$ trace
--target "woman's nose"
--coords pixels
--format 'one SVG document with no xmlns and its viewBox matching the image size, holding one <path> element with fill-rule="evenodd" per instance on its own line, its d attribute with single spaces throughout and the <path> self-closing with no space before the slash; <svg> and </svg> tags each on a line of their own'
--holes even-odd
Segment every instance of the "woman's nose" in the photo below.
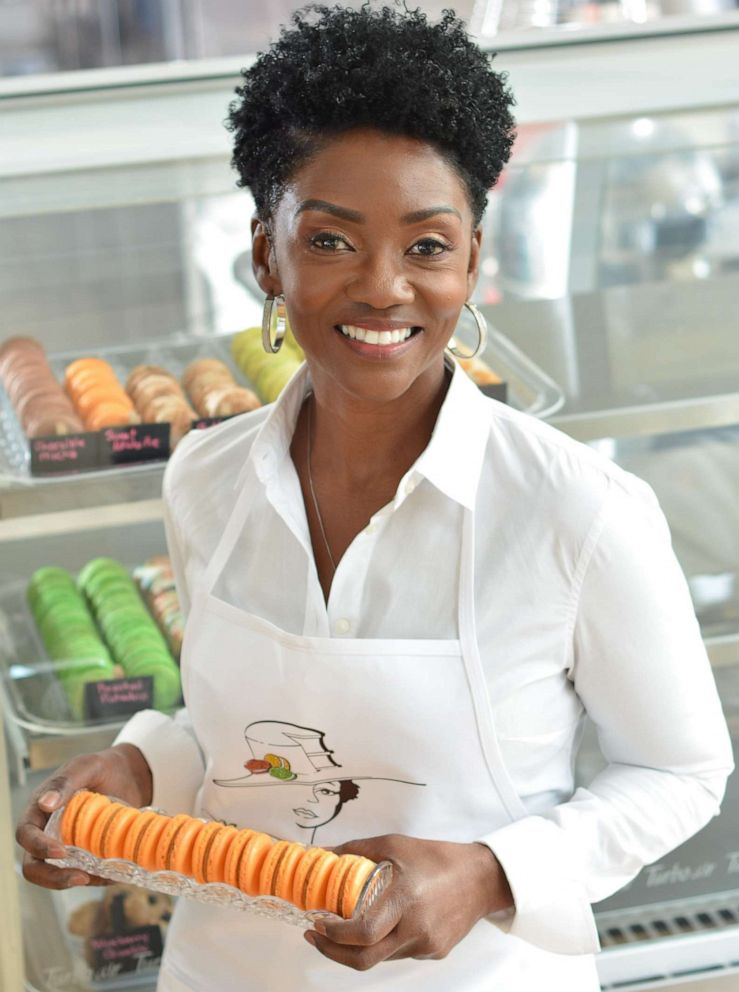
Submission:
<svg viewBox="0 0 739 992">
<path fill-rule="evenodd" d="M 403 261 L 393 252 L 371 252 L 357 259 L 357 265 L 346 287 L 346 294 L 352 302 L 366 304 L 376 310 L 383 310 L 399 305 L 413 302 L 415 294 L 404 270 Z"/>
</svg>

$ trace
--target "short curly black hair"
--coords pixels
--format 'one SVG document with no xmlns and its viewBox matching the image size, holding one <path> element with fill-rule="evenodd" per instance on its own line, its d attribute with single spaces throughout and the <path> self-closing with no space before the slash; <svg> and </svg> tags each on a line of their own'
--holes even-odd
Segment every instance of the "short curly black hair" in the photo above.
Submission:
<svg viewBox="0 0 739 992">
<path fill-rule="evenodd" d="M 362 126 L 422 140 L 435 147 L 454 166 L 466 184 L 476 225 L 486 207 L 487 195 L 508 160 L 516 130 L 511 111 L 514 100 L 506 84 L 508 75 L 492 71 L 488 57 L 470 40 L 460 19 L 446 9 L 437 23 L 430 23 L 423 11 L 388 7 L 374 8 L 367 2 L 360 9 L 312 4 L 291 15 L 292 26 L 284 28 L 278 40 L 243 73 L 243 84 L 235 90 L 238 98 L 230 106 L 226 125 L 235 135 L 232 164 L 239 174 L 238 186 L 251 188 L 260 219 L 269 219 L 294 171 L 334 136 Z"/>
</svg>

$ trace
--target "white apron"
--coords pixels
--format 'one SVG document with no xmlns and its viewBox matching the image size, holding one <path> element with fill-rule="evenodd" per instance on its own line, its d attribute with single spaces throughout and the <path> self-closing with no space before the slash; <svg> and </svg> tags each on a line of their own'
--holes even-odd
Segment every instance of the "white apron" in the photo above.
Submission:
<svg viewBox="0 0 739 992">
<path fill-rule="evenodd" d="M 465 843 L 527 815 L 501 762 L 476 639 L 474 609 L 474 513 L 465 509 L 460 561 L 445 563 L 458 578 L 458 640 L 416 640 L 320 638 L 291 634 L 218 598 L 213 592 L 224 569 L 244 567 L 231 557 L 243 527 L 260 525 L 248 516 L 257 479 L 251 467 L 200 589 L 195 589 L 181 658 L 185 699 L 207 765 L 195 813 L 286 838 L 327 847 L 355 838 L 394 833 Z M 397 992 L 515 992 L 592 992 L 599 987 L 592 958 L 551 954 L 503 933 L 487 920 L 480 921 L 445 960 L 386 962 L 362 974 L 327 960 L 304 940 L 299 928 L 233 910 L 180 899 L 171 923 L 158 988 L 160 992 L 272 992 L 387 989 Z M 266 754 L 283 759 L 282 779 L 263 771 Z"/>
</svg>

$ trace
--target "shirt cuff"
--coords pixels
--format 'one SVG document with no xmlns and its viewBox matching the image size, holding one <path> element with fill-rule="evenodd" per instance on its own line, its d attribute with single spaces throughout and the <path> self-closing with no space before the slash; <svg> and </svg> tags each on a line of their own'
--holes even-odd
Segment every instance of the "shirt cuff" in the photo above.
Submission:
<svg viewBox="0 0 739 992">
<path fill-rule="evenodd" d="M 193 734 L 175 719 L 155 710 L 141 710 L 127 722 L 118 735 L 114 744 L 129 743 L 139 748 L 151 769 L 153 784 L 152 805 L 170 814 L 193 813 L 197 793 L 203 782 L 204 765 L 200 749 Z"/>
<path fill-rule="evenodd" d="M 542 817 L 530 816 L 477 839 L 492 850 L 504 870 L 513 895 L 515 912 L 508 916 L 493 915 L 488 919 L 504 931 L 544 950 L 559 954 L 574 955 L 593 954 L 600 950 L 596 925 L 584 885 L 576 877 L 574 860 L 567 848 L 566 839 L 561 828 Z"/>
</svg>

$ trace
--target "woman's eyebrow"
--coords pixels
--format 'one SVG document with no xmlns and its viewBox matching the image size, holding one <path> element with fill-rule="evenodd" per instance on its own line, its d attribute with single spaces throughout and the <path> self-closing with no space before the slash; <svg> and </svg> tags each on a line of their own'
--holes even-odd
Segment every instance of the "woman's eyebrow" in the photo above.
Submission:
<svg viewBox="0 0 739 992">
<path fill-rule="evenodd" d="M 295 213 L 299 214 L 306 211 L 317 211 L 330 214 L 342 219 L 359 223 L 366 221 L 366 217 L 362 213 L 319 199 L 309 199 L 302 202 Z"/>
<path fill-rule="evenodd" d="M 308 211 L 316 211 L 326 213 L 351 222 L 360 223 L 366 222 L 366 216 L 360 212 L 319 199 L 309 199 L 302 202 L 297 210 L 297 214 Z M 451 214 L 462 220 L 461 214 L 457 209 L 450 206 L 440 205 L 411 212 L 401 216 L 401 222 L 405 224 L 412 224 L 421 222 L 440 214 Z"/>
</svg>

